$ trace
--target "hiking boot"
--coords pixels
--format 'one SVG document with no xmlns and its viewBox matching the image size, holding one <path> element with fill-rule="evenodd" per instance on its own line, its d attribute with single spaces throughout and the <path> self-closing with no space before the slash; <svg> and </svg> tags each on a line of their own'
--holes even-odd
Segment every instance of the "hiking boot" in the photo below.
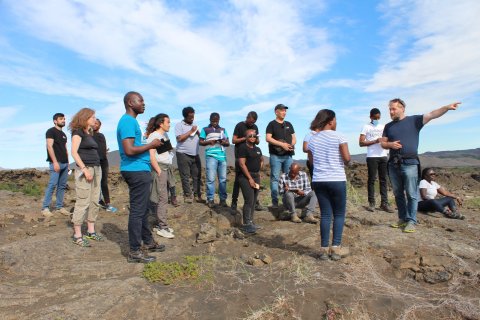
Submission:
<svg viewBox="0 0 480 320">
<path fill-rule="evenodd" d="M 257 232 L 257 228 L 252 224 L 248 224 L 250 225 L 245 225 L 241 227 L 241 231 L 246 234 L 255 234 Z"/>
<path fill-rule="evenodd" d="M 167 229 L 157 229 L 156 234 L 160 236 L 165 238 L 172 239 L 174 238 L 174 234 Z"/>
<path fill-rule="evenodd" d="M 375 210 L 375 205 L 374 203 L 370 203 L 368 207 L 366 209 L 367 211 L 374 212 Z"/>
<path fill-rule="evenodd" d="M 45 208 L 41 210 L 41 213 L 43 216 L 49 218 L 47 217 L 52 217 L 53 215 L 53 214 L 50 210 L 49 208 Z"/>
<path fill-rule="evenodd" d="M 302 221 L 296 214 L 292 214 L 291 217 L 291 221 L 295 223 L 301 223 Z"/>
<path fill-rule="evenodd" d="M 206 202 L 206 200 L 202 199 L 201 196 L 195 196 L 194 201 L 197 203 L 201 203 L 205 204 Z"/>
<path fill-rule="evenodd" d="M 318 219 L 317 219 L 311 215 L 307 215 L 303 220 L 303 222 L 314 224 L 317 224 L 318 223 Z"/>
<path fill-rule="evenodd" d="M 172 196 L 171 199 L 170 203 L 175 207 L 178 207 L 179 205 L 177 199 L 177 197 L 176 196 Z"/>
<path fill-rule="evenodd" d="M 323 260 L 324 261 L 329 260 L 329 247 L 321 247 L 320 250 L 318 257 L 319 260 Z"/>
<path fill-rule="evenodd" d="M 416 224 L 411 221 L 407 222 L 403 230 L 404 233 L 412 233 L 416 231 L 415 225 Z"/>
<path fill-rule="evenodd" d="M 232 200 L 230 208 L 235 211 L 237 210 L 237 201 L 234 201 Z"/>
<path fill-rule="evenodd" d="M 65 216 L 70 216 L 70 212 L 63 207 L 58 209 L 57 210 L 56 208 L 55 213 L 58 213 Z"/>
<path fill-rule="evenodd" d="M 129 255 L 128 253 L 127 261 L 130 263 L 150 263 L 156 261 L 156 259 L 155 257 L 146 255 L 143 251 L 139 250 L 135 251 L 130 251 Z"/>
<path fill-rule="evenodd" d="M 144 250 L 150 252 L 161 252 L 165 251 L 165 245 L 161 244 L 156 243 L 158 242 L 152 241 L 152 243 L 148 244 L 144 244 L 143 247 Z"/>
<path fill-rule="evenodd" d="M 333 261 L 337 261 L 349 255 L 350 253 L 348 248 L 347 247 L 337 246 L 332 246 L 331 249 L 331 254 L 330 256 Z"/>
<path fill-rule="evenodd" d="M 189 204 L 193 203 L 193 197 L 189 196 L 184 196 L 184 203 L 188 203 Z"/>
<path fill-rule="evenodd" d="M 388 213 L 394 213 L 394 210 L 387 204 L 382 204 L 380 207 L 380 209 Z"/>
<path fill-rule="evenodd" d="M 214 208 L 215 206 L 214 200 L 207 200 L 207 206 L 210 208 Z"/>
<path fill-rule="evenodd" d="M 255 211 L 263 211 L 267 210 L 266 208 L 259 203 L 256 203 L 255 207 Z"/>
<path fill-rule="evenodd" d="M 278 206 L 278 202 L 272 202 L 271 208 L 274 209 L 278 209 L 279 205 Z"/>
<path fill-rule="evenodd" d="M 222 207 L 228 207 L 227 202 L 226 204 L 226 200 L 220 200 L 219 206 Z"/>
<path fill-rule="evenodd" d="M 407 224 L 404 220 L 400 219 L 395 223 L 392 223 L 390 226 L 390 227 L 395 228 L 402 228 L 406 226 Z"/>
</svg>

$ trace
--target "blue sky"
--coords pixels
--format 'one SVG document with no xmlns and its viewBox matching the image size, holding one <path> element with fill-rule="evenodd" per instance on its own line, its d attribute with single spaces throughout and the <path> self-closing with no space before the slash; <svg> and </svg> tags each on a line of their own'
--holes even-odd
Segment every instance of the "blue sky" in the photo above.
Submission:
<svg viewBox="0 0 480 320">
<path fill-rule="evenodd" d="M 122 101 L 124 93 L 131 90 L 143 93 L 147 110 L 139 119 L 140 124 L 161 111 L 169 114 L 174 124 L 181 119 L 181 109 L 189 104 L 196 109 L 196 122 L 201 126 L 207 125 L 210 112 L 220 112 L 222 125 L 231 134 L 236 123 L 244 119 L 249 110 L 256 110 L 259 115 L 258 126 L 263 134 L 268 122 L 274 118 L 274 106 L 281 102 L 289 106 L 287 118 L 294 125 L 298 140 L 302 141 L 316 112 L 325 107 L 337 112 L 338 130 L 348 138 L 351 154 L 366 152 L 358 144 L 358 136 L 371 108 L 376 106 L 382 111 L 384 123 L 388 121 L 388 100 L 402 97 L 407 103 L 407 114 L 420 114 L 455 101 L 463 101 L 460 109 L 430 123 L 422 130 L 420 152 L 477 148 L 480 134 L 480 112 L 476 105 L 480 97 L 480 4 L 477 0 L 439 1 L 402 0 L 376 1 L 305 0 L 301 1 L 261 0 L 204 1 L 184 0 L 171 1 L 21 0 L 2 0 L 0 8 L 0 168 L 46 167 L 45 132 L 52 125 L 51 116 L 57 112 L 66 113 L 68 122 L 76 111 L 85 106 L 95 109 L 111 150 L 118 149 L 115 134 L 117 121 L 124 112 Z M 305 158 L 299 143 L 296 158 Z M 268 152 L 262 135 L 262 150 Z"/>
</svg>

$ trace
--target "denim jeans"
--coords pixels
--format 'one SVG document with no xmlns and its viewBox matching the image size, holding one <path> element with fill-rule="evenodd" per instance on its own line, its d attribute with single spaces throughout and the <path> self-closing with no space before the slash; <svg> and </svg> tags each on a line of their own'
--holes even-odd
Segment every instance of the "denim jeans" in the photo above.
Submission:
<svg viewBox="0 0 480 320">
<path fill-rule="evenodd" d="M 444 198 L 437 199 L 433 199 L 425 200 L 418 202 L 418 211 L 427 212 L 437 212 L 444 213 L 445 210 L 447 206 L 452 212 L 456 212 L 457 209 L 456 206 L 454 198 L 450 197 L 442 197 Z"/>
<path fill-rule="evenodd" d="M 60 168 L 60 172 L 55 172 L 54 169 L 53 163 L 50 163 L 49 168 L 50 175 L 50 179 L 45 191 L 45 195 L 44 200 L 42 205 L 42 209 L 49 208 L 55 188 L 56 188 L 56 202 L 55 209 L 59 209 L 64 206 L 63 202 L 68 178 L 68 163 L 59 163 Z"/>
<path fill-rule="evenodd" d="M 291 215 L 295 214 L 295 209 L 298 208 L 303 209 L 301 217 L 313 215 L 315 208 L 317 204 L 317 199 L 314 191 L 311 191 L 307 194 L 303 196 L 295 196 L 294 192 L 287 191 L 283 196 L 282 200 L 285 207 Z"/>
<path fill-rule="evenodd" d="M 200 197 L 201 195 L 201 164 L 199 155 L 193 156 L 185 154 L 180 152 L 176 152 L 177 164 L 180 175 L 183 192 L 185 197 L 191 197 L 192 193 L 190 185 L 190 178 L 192 178 L 193 186 L 193 191 L 194 195 Z"/>
<path fill-rule="evenodd" d="M 143 244 L 150 244 L 153 240 L 151 232 L 148 223 L 148 207 L 152 177 L 150 171 L 120 171 L 129 188 L 130 207 L 130 211 L 128 223 L 128 230 L 130 250 L 133 251 L 139 251 L 143 240 Z"/>
<path fill-rule="evenodd" d="M 313 182 L 312 186 L 317 198 L 320 208 L 321 214 L 320 225 L 321 247 L 329 247 L 330 227 L 332 220 L 332 214 L 333 216 L 333 234 L 332 245 L 337 246 L 341 245 L 344 224 L 346 211 L 346 181 L 331 181 L 327 182 Z"/>
<path fill-rule="evenodd" d="M 416 215 L 418 203 L 418 165 L 402 164 L 398 166 L 389 162 L 388 167 L 389 176 L 392 186 L 398 211 L 398 218 L 406 222 L 411 222 L 416 223 Z"/>
<path fill-rule="evenodd" d="M 293 161 L 292 157 L 289 155 L 280 156 L 272 154 L 270 154 L 270 165 L 271 169 L 270 174 L 270 184 L 271 192 L 272 204 L 278 204 L 278 182 L 280 178 L 280 172 L 287 173 L 291 164 Z"/>
<path fill-rule="evenodd" d="M 366 157 L 368 173 L 368 183 L 367 181 L 368 189 L 368 200 L 369 204 L 375 205 L 375 183 L 377 176 L 378 171 L 381 200 L 381 205 L 388 205 L 387 184 L 387 157 Z"/>
<path fill-rule="evenodd" d="M 206 178 L 207 200 L 213 201 L 215 192 L 215 181 L 218 175 L 219 187 L 219 196 L 220 200 L 226 200 L 227 196 L 226 187 L 226 177 L 227 161 L 220 161 L 213 157 L 207 155 L 206 160 Z"/>
</svg>

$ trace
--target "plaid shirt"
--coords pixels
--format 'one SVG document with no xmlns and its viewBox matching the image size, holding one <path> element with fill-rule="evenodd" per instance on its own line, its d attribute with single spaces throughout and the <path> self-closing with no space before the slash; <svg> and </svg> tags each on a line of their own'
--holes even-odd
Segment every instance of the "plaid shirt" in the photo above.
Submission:
<svg viewBox="0 0 480 320">
<path fill-rule="evenodd" d="M 307 175 L 304 171 L 299 171 L 298 175 L 295 179 L 291 179 L 288 173 L 283 173 L 280 178 L 279 185 L 280 190 L 279 191 L 280 195 L 285 193 L 285 186 L 288 186 L 289 191 L 290 190 L 303 190 L 306 196 L 312 189 L 311 188 L 311 187 L 309 179 Z M 298 196 L 296 193 L 294 193 L 295 197 Z"/>
</svg>

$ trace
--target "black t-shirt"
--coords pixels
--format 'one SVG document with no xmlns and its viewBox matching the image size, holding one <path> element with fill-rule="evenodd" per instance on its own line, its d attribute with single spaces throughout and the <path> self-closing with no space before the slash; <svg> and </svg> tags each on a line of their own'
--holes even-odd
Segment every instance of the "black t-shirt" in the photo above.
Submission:
<svg viewBox="0 0 480 320">
<path fill-rule="evenodd" d="M 78 153 L 81 159 L 86 166 L 96 166 L 100 165 L 100 159 L 98 153 L 98 145 L 94 139 L 92 135 L 86 133 L 82 130 L 74 130 L 72 133 L 72 138 L 75 134 L 82 138 L 81 142 L 79 146 Z"/>
<path fill-rule="evenodd" d="M 272 134 L 272 138 L 276 140 L 281 140 L 285 141 L 290 144 L 292 143 L 292 136 L 295 132 L 293 126 L 289 121 L 285 121 L 281 124 L 276 121 L 277 120 L 273 120 L 267 125 L 266 132 L 268 134 Z M 279 155 L 275 150 L 275 145 L 269 144 L 269 153 L 272 154 Z M 290 152 L 287 152 L 286 155 L 293 155 L 294 151 Z"/>
<path fill-rule="evenodd" d="M 249 127 L 244 121 L 238 123 L 235 127 L 233 134 L 234 135 L 240 138 L 241 138 L 245 137 L 246 131 L 251 129 L 255 130 L 257 135 L 259 134 L 258 128 L 254 123 L 253 125 Z M 238 155 L 238 150 L 241 145 L 245 144 L 245 142 L 240 142 L 242 143 L 235 144 L 235 150 L 234 148 L 235 153 L 235 157 L 238 158 L 237 153 Z"/>
<path fill-rule="evenodd" d="M 98 153 L 100 160 L 104 160 L 107 159 L 107 150 L 106 139 L 104 135 L 102 133 L 98 132 L 96 133 L 94 133 L 93 136 L 94 140 L 97 142 L 98 148 Z"/>
<path fill-rule="evenodd" d="M 59 163 L 68 163 L 68 157 L 66 148 L 67 138 L 66 134 L 61 130 L 60 130 L 55 127 L 51 127 L 53 128 L 48 129 L 46 133 L 46 139 L 53 139 L 53 147 L 54 153 L 56 158 Z M 47 150 L 47 162 L 53 162 Z"/>
<path fill-rule="evenodd" d="M 262 153 L 260 148 L 256 146 L 252 148 L 248 147 L 246 143 L 242 143 L 239 148 L 238 151 L 238 158 L 245 158 L 246 160 L 246 165 L 249 172 L 254 172 L 256 173 L 260 171 L 260 166 L 262 157 Z"/>
</svg>

